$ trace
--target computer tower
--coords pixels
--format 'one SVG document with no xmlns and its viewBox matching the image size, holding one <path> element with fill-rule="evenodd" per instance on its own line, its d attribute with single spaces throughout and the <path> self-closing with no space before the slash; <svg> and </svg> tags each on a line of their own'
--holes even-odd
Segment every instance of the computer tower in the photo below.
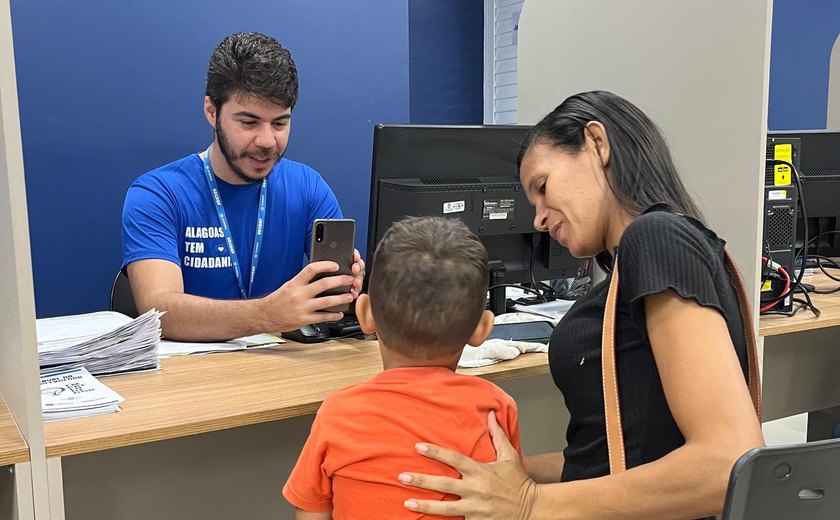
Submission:
<svg viewBox="0 0 840 520">
<path fill-rule="evenodd" d="M 784 165 L 772 165 L 768 164 L 765 171 L 764 204 L 763 239 L 762 256 L 768 256 L 775 263 L 781 265 L 792 281 L 795 275 L 798 190 L 791 169 Z M 792 163 L 798 171 L 800 140 L 793 138 L 782 138 L 769 136 L 767 143 L 767 160 L 778 159 Z M 776 276 L 776 270 L 768 268 L 762 272 L 761 303 L 762 308 L 782 294 L 786 285 L 783 276 Z M 792 294 L 773 306 L 772 310 L 788 312 L 792 307 Z"/>
<path fill-rule="evenodd" d="M 840 130 L 792 130 L 768 132 L 768 138 L 798 140 L 798 145 L 794 147 L 796 166 L 799 172 L 801 181 L 801 190 L 798 194 L 801 203 L 798 212 L 797 235 L 797 247 L 801 247 L 805 242 L 801 207 L 803 202 L 807 212 L 807 229 L 809 236 L 808 253 L 832 257 L 840 257 L 840 202 Z"/>
</svg>

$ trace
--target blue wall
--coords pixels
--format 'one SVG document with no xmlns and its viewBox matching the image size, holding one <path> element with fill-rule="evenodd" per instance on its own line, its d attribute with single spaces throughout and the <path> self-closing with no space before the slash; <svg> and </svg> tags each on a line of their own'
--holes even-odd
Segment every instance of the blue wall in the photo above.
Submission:
<svg viewBox="0 0 840 520">
<path fill-rule="evenodd" d="M 464 124 L 482 124 L 483 118 L 484 0 L 409 0 L 410 111 L 411 123 Z"/>
<path fill-rule="evenodd" d="M 11 0 L 37 314 L 42 317 L 107 309 L 110 284 L 121 259 L 120 219 L 124 193 L 133 179 L 147 170 L 207 147 L 213 132 L 201 114 L 207 61 L 214 47 L 230 32 L 256 30 L 275 36 L 293 52 L 301 77 L 300 99 L 294 113 L 293 132 L 287 156 L 318 169 L 336 193 L 347 216 L 358 220 L 357 245 L 366 244 L 372 128 L 376 122 L 407 122 L 409 118 L 408 2 L 389 0 L 342 1 L 272 0 L 177 2 L 158 0 L 89 0 L 85 1 Z"/>
<path fill-rule="evenodd" d="M 832 48 L 840 32 L 840 0 L 775 0 L 773 7 L 768 126 L 770 130 L 826 129 L 829 68 L 829 61 Z"/>
<path fill-rule="evenodd" d="M 366 242 L 372 126 L 379 122 L 478 124 L 482 118 L 483 15 L 482 0 L 319 0 L 248 0 L 235 4 L 219 0 L 174 3 L 161 0 L 92 0 L 70 2 L 58 0 L 11 0 L 37 312 L 39 317 L 106 309 L 110 283 L 121 257 L 120 217 L 124 193 L 131 181 L 145 171 L 206 147 L 213 135 L 201 113 L 207 58 L 223 36 L 236 31 L 257 30 L 274 36 L 291 49 L 301 74 L 301 96 L 295 114 L 289 157 L 307 163 L 319 170 L 336 192 L 347 215 L 358 220 L 357 244 L 362 251 Z M 829 52 L 840 30 L 840 3 L 836 0 L 775 0 L 770 75 L 769 128 L 775 130 L 826 127 Z"/>
</svg>

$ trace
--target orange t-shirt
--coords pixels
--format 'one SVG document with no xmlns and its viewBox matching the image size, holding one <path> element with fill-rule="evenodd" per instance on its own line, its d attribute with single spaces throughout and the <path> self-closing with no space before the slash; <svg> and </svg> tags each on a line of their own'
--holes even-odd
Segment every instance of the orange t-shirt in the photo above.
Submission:
<svg viewBox="0 0 840 520">
<path fill-rule="evenodd" d="M 482 378 L 457 374 L 445 367 L 411 367 L 386 370 L 371 380 L 335 392 L 326 399 L 317 414 L 310 435 L 283 491 L 287 500 L 299 509 L 312 512 L 332 511 L 334 520 L 359 519 L 405 519 L 425 517 L 405 508 L 402 503 L 409 498 L 458 500 L 456 496 L 406 486 L 398 480 L 399 473 L 404 471 L 460 477 L 456 470 L 416 453 L 414 446 L 418 441 L 425 441 L 460 452 L 482 462 L 496 461 L 496 454 L 487 427 L 487 411 L 494 410 L 498 421 L 513 445 L 521 454 L 516 405 L 511 397 L 498 387 Z"/>
</svg>

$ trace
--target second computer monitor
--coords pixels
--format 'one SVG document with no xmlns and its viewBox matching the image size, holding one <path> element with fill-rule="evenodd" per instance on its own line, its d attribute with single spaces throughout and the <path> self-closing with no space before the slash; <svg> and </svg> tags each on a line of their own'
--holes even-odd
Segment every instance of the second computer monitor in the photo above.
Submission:
<svg viewBox="0 0 840 520">
<path fill-rule="evenodd" d="M 405 216 L 438 216 L 462 219 L 480 238 L 487 249 L 490 260 L 504 263 L 505 271 L 502 281 L 506 283 L 521 283 L 579 276 L 583 263 L 545 233 L 537 233 L 533 226 L 535 211 L 528 201 L 518 178 L 516 160 L 520 147 L 530 128 L 526 126 L 500 126 L 377 125 L 374 131 L 373 157 L 367 257 L 371 263 L 378 242 L 392 223 Z"/>
</svg>

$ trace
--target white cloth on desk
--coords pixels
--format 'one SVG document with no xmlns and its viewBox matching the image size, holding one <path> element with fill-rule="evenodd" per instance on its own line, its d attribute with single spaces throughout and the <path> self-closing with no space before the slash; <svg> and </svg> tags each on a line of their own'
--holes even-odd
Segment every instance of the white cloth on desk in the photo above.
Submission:
<svg viewBox="0 0 840 520">
<path fill-rule="evenodd" d="M 490 365 L 501 361 L 513 359 L 522 353 L 529 352 L 547 352 L 548 346 L 542 343 L 517 341 L 511 340 L 491 339 L 481 344 L 479 347 L 466 346 L 458 363 L 458 366 L 464 368 L 472 368 Z"/>
<path fill-rule="evenodd" d="M 464 368 L 473 368 L 485 366 L 507 360 L 513 359 L 523 353 L 530 352 L 547 352 L 548 346 L 542 343 L 497 339 L 489 339 L 477 347 L 466 345 L 457 366 Z M 534 321 L 546 321 L 546 319 L 532 314 L 522 313 L 507 313 L 495 317 L 494 324 L 527 322 Z"/>
</svg>

